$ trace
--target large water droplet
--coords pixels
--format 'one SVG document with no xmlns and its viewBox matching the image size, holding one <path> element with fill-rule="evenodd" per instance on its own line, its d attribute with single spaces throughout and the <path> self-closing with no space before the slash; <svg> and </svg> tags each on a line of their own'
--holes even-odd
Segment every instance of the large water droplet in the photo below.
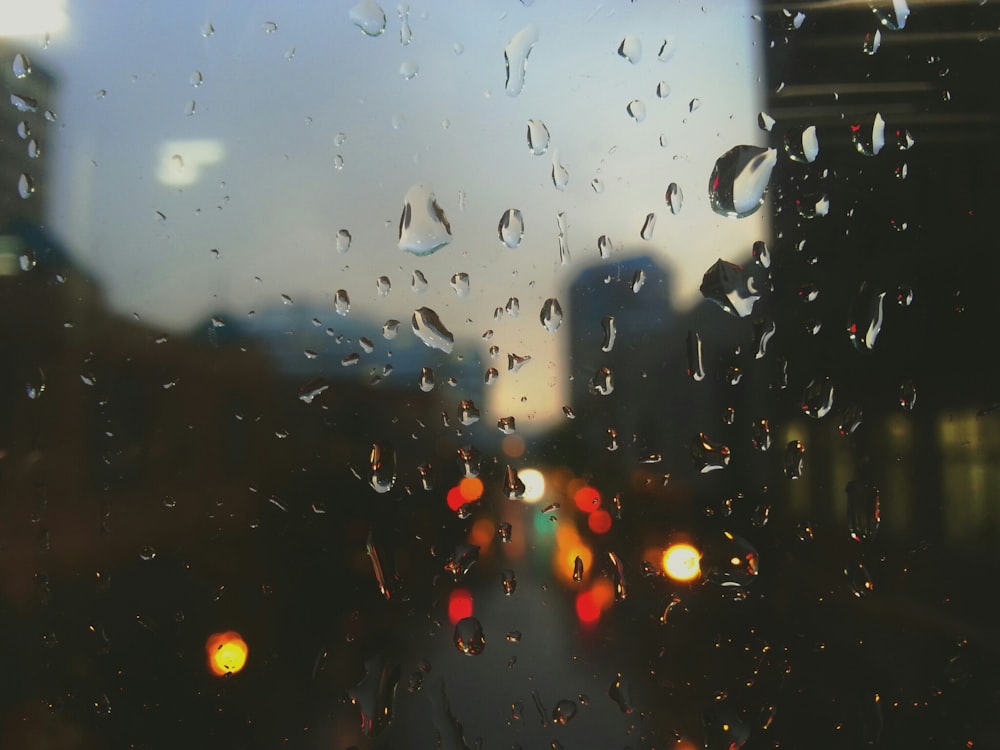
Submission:
<svg viewBox="0 0 1000 750">
<path fill-rule="evenodd" d="M 794 128 L 785 133 L 785 150 L 791 160 L 802 163 L 810 163 L 816 160 L 819 153 L 819 143 L 815 126 L 811 125 L 804 128 Z"/>
<path fill-rule="evenodd" d="M 873 13 L 878 19 L 881 25 L 890 30 L 895 31 L 904 29 L 910 13 L 906 0 L 869 0 L 869 5 Z"/>
<path fill-rule="evenodd" d="M 539 36 L 537 27 L 533 24 L 529 24 L 515 34 L 504 49 L 506 72 L 505 91 L 511 96 L 516 96 L 520 94 L 524 85 L 528 58 Z"/>
<path fill-rule="evenodd" d="M 527 141 L 529 149 L 533 155 L 542 155 L 547 151 L 550 141 L 550 134 L 548 128 L 542 120 L 538 119 L 529 119 L 527 122 Z"/>
<path fill-rule="evenodd" d="M 548 298 L 544 302 L 540 312 L 540 321 L 545 330 L 551 332 L 555 332 L 561 325 L 563 321 L 563 312 L 561 306 L 556 298 Z"/>
<path fill-rule="evenodd" d="M 19 176 L 17 188 L 19 196 L 23 199 L 28 199 L 35 193 L 35 186 L 33 177 L 28 173 L 23 173 Z"/>
<path fill-rule="evenodd" d="M 454 338 L 452 334 L 444 325 L 435 311 L 427 307 L 421 307 L 414 311 L 411 320 L 412 331 L 426 346 L 448 353 L 453 352 Z"/>
<path fill-rule="evenodd" d="M 486 646 L 486 642 L 481 624 L 476 617 L 465 617 L 458 621 L 455 626 L 453 637 L 454 642 L 459 651 L 468 655 L 477 655 L 482 653 Z"/>
<path fill-rule="evenodd" d="M 351 245 L 352 236 L 347 229 L 342 229 L 338 231 L 335 240 L 335 246 L 338 253 L 343 254 L 347 252 Z"/>
<path fill-rule="evenodd" d="M 411 275 L 411 290 L 416 294 L 421 294 L 427 291 L 428 286 L 428 282 L 423 272 L 418 269 L 413 271 Z"/>
<path fill-rule="evenodd" d="M 381 494 L 387 493 L 393 488 L 396 478 L 396 455 L 395 450 L 390 443 L 376 442 L 372 445 L 369 458 L 370 469 L 369 484 L 375 491 Z"/>
<path fill-rule="evenodd" d="M 588 389 L 591 394 L 605 396 L 610 395 L 614 390 L 614 373 L 609 367 L 602 367 L 595 372 L 588 384 Z"/>
<path fill-rule="evenodd" d="M 642 239 L 648 241 L 652 239 L 656 221 L 656 217 L 654 213 L 648 213 L 645 218 L 640 231 L 640 235 Z"/>
<path fill-rule="evenodd" d="M 720 306 L 726 312 L 739 317 L 747 317 L 752 313 L 754 306 L 761 294 L 759 281 L 752 270 L 745 269 L 741 266 L 719 259 L 704 274 L 700 290 L 704 297 Z"/>
<path fill-rule="evenodd" d="M 815 419 L 819 419 L 827 415 L 832 408 L 834 397 L 834 388 L 831 378 L 812 379 L 805 389 L 803 397 L 802 409 L 803 413 Z"/>
<path fill-rule="evenodd" d="M 524 226 L 522 214 L 518 209 L 511 208 L 505 211 L 501 217 L 498 227 L 498 235 L 501 241 L 509 248 L 516 248 L 520 245 L 524 231 Z"/>
<path fill-rule="evenodd" d="M 611 352 L 614 346 L 617 332 L 614 316 L 604 316 L 601 322 L 603 333 L 603 340 L 601 348 L 603 352 Z"/>
<path fill-rule="evenodd" d="M 375 0 L 361 0 L 349 10 L 349 19 L 367 36 L 378 36 L 384 32 L 386 25 L 386 14 Z"/>
<path fill-rule="evenodd" d="M 575 702 L 567 699 L 564 699 L 557 702 L 553 709 L 552 717 L 555 724 L 564 725 L 574 718 L 577 712 L 577 707 Z"/>
<path fill-rule="evenodd" d="M 468 297 L 470 290 L 470 279 L 468 274 L 463 272 L 454 274 L 451 278 L 450 283 L 458 297 L 463 298 Z"/>
<path fill-rule="evenodd" d="M 481 415 L 473 400 L 462 400 L 459 405 L 457 417 L 459 421 L 462 425 L 467 426 L 479 421 Z"/>
<path fill-rule="evenodd" d="M 629 63 L 636 64 L 641 60 L 642 52 L 642 47 L 640 39 L 637 36 L 629 34 L 622 39 L 617 51 L 619 56 L 626 59 Z"/>
<path fill-rule="evenodd" d="M 851 538 L 860 542 L 867 542 L 875 538 L 880 524 L 880 505 L 879 490 L 872 484 L 852 479 L 846 486 L 848 514 L 848 525 Z"/>
<path fill-rule="evenodd" d="M 763 203 L 773 169 L 777 161 L 776 149 L 741 144 L 729 150 L 716 161 L 709 181 L 708 192 L 711 206 L 716 213 L 727 217 L 742 218 L 755 213 Z"/>
<path fill-rule="evenodd" d="M 665 199 L 672 214 L 676 215 L 680 213 L 683 202 L 683 193 L 680 187 L 675 183 L 670 183 L 665 194 Z"/>
<path fill-rule="evenodd" d="M 335 294 L 334 303 L 334 308 L 336 313 L 341 316 L 346 316 L 350 309 L 350 300 L 347 291 L 343 289 L 338 289 Z"/>
<path fill-rule="evenodd" d="M 729 464 L 731 457 L 731 452 L 728 445 L 712 441 L 705 433 L 699 433 L 691 442 L 691 453 L 696 469 L 703 474 L 722 469 Z"/>
<path fill-rule="evenodd" d="M 886 292 L 877 290 L 867 283 L 862 283 L 851 312 L 851 317 L 848 324 L 848 336 L 853 346 L 858 350 L 867 351 L 873 350 L 883 323 L 883 305 Z"/>
<path fill-rule="evenodd" d="M 516 470 L 508 464 L 505 471 L 503 488 L 504 496 L 509 500 L 517 500 L 522 498 L 526 491 L 526 486 L 519 476 Z"/>
<path fill-rule="evenodd" d="M 862 155 L 871 157 L 877 155 L 885 145 L 885 130 L 886 124 L 880 113 L 875 113 L 871 127 L 867 127 L 859 123 L 851 125 L 851 134 L 856 150 Z"/>
<path fill-rule="evenodd" d="M 17 79 L 23 79 L 30 75 L 32 69 L 30 61 L 28 57 L 22 53 L 16 53 L 13 59 L 12 66 L 12 72 Z"/>
<path fill-rule="evenodd" d="M 642 100 L 638 99 L 633 99 L 626 105 L 626 111 L 631 118 L 637 123 L 640 123 L 644 121 L 646 117 L 646 106 Z"/>
<path fill-rule="evenodd" d="M 784 469 L 786 477 L 790 479 L 797 479 L 801 478 L 804 467 L 804 458 L 805 448 L 803 443 L 798 440 L 793 440 L 787 443 L 784 464 Z"/>
<path fill-rule="evenodd" d="M 409 189 L 404 198 L 404 205 L 400 220 L 398 245 L 400 249 L 421 256 L 431 254 L 447 244 L 451 238 L 450 225 L 443 211 L 437 203 L 433 192 L 425 184 L 416 184 Z"/>
</svg>

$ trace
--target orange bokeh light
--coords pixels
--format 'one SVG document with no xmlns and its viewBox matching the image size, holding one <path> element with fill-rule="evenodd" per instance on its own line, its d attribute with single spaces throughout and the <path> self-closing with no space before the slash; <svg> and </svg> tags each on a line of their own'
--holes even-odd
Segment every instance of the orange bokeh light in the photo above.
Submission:
<svg viewBox="0 0 1000 750">
<path fill-rule="evenodd" d="M 612 523 L 611 515 L 606 511 L 602 509 L 598 509 L 589 514 L 588 519 L 588 526 L 592 532 L 599 534 L 607 533 L 611 529 Z"/>
<path fill-rule="evenodd" d="M 473 598 L 471 594 L 467 589 L 462 588 L 452 589 L 449 595 L 448 606 L 448 614 L 450 622 L 454 624 L 460 620 L 473 615 Z"/>
<path fill-rule="evenodd" d="M 469 532 L 468 537 L 469 543 L 480 547 L 481 551 L 489 548 L 496 533 L 496 527 L 493 521 L 488 518 L 479 518 L 473 525 Z"/>
<path fill-rule="evenodd" d="M 601 495 L 595 488 L 588 486 L 583 486 L 576 490 L 573 497 L 576 505 L 580 510 L 586 513 L 590 513 L 598 509 L 601 503 Z"/>
<path fill-rule="evenodd" d="M 579 582 L 574 581 L 573 576 L 576 557 L 580 558 L 583 568 L 585 577 L 589 576 L 593 559 L 592 551 L 583 541 L 573 525 L 560 525 L 556 531 L 556 549 L 553 559 L 553 564 L 556 575 L 564 582 L 571 585 L 579 585 Z"/>
<path fill-rule="evenodd" d="M 484 486 L 482 481 L 477 477 L 466 477 L 461 480 L 458 486 L 461 495 L 465 502 L 471 502 L 479 499 L 482 497 Z"/>
<path fill-rule="evenodd" d="M 694 580 L 700 575 L 700 563 L 701 553 L 694 546 L 684 543 L 671 545 L 664 551 L 662 563 L 664 571 L 672 580 L 683 582 Z"/>
<path fill-rule="evenodd" d="M 210 635 L 206 641 L 206 652 L 210 671 L 217 676 L 237 673 L 243 669 L 246 663 L 248 654 L 248 646 L 239 633 L 235 631 L 227 631 Z"/>
<path fill-rule="evenodd" d="M 520 435 L 512 434 L 504 437 L 502 441 L 502 445 L 501 449 L 506 456 L 512 458 L 519 458 L 524 454 L 526 446 L 523 438 Z"/>
</svg>

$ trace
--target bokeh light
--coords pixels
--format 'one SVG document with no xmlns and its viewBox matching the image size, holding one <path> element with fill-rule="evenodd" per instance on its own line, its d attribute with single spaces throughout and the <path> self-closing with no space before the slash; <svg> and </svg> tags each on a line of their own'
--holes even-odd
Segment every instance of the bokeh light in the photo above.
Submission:
<svg viewBox="0 0 1000 750">
<path fill-rule="evenodd" d="M 530 503 L 536 502 L 544 496 L 546 484 L 544 476 L 541 472 L 535 469 L 518 470 L 518 476 L 525 487 L 525 491 L 523 496 L 523 500 Z"/>
<path fill-rule="evenodd" d="M 573 576 L 576 558 L 580 557 L 585 577 L 589 576 L 593 559 L 592 551 L 583 541 L 573 525 L 559 524 L 556 531 L 556 547 L 553 557 L 553 566 L 555 574 L 560 581 L 569 585 L 579 586 L 580 582 L 574 581 Z"/>
<path fill-rule="evenodd" d="M 453 511 L 457 511 L 467 502 L 463 497 L 459 486 L 455 486 L 450 488 L 447 494 L 446 499 L 449 508 Z"/>
<path fill-rule="evenodd" d="M 602 613 L 612 605 L 614 600 L 614 591 L 611 582 L 603 578 L 595 582 L 593 586 L 577 595 L 575 605 L 577 616 L 581 623 L 586 626 L 592 626 L 598 622 Z"/>
<path fill-rule="evenodd" d="M 573 496 L 574 502 L 579 509 L 586 513 L 590 513 L 598 509 L 601 503 L 601 495 L 595 488 L 588 486 L 583 486 L 576 490 Z"/>
<path fill-rule="evenodd" d="M 664 552 L 662 561 L 664 572 L 673 580 L 683 582 L 694 580 L 700 575 L 700 562 L 701 554 L 694 546 L 684 543 L 671 545 Z"/>
<path fill-rule="evenodd" d="M 473 598 L 471 593 L 467 589 L 461 588 L 455 588 L 450 593 L 448 603 L 448 616 L 451 623 L 454 624 L 460 620 L 473 615 Z"/>
<path fill-rule="evenodd" d="M 604 534 L 611 530 L 612 520 L 610 513 L 602 509 L 598 509 L 589 514 L 588 519 L 588 526 L 592 532 L 599 534 Z"/>
<path fill-rule="evenodd" d="M 210 671 L 217 676 L 237 673 L 243 669 L 246 663 L 248 655 L 248 646 L 239 633 L 235 631 L 228 631 L 220 633 L 215 633 L 209 636 L 206 642 L 206 652 Z"/>
</svg>

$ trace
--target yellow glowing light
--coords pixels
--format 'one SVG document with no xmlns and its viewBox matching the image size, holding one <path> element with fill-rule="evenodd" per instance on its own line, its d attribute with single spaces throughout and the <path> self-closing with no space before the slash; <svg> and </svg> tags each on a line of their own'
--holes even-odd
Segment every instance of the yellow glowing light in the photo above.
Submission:
<svg viewBox="0 0 1000 750">
<path fill-rule="evenodd" d="M 663 569 L 668 576 L 677 581 L 692 581 L 700 575 L 700 552 L 690 544 L 676 544 L 669 547 L 663 554 Z"/>
<path fill-rule="evenodd" d="M 214 675 L 221 676 L 238 673 L 245 666 L 248 654 L 248 646 L 239 633 L 235 631 L 211 634 L 206 642 L 206 650 L 209 668 Z"/>
<path fill-rule="evenodd" d="M 571 584 L 580 583 L 574 580 L 575 562 L 578 556 L 581 560 L 583 577 L 587 577 L 593 561 L 593 555 L 591 550 L 583 541 L 573 526 L 569 525 L 559 525 L 556 531 L 556 549 L 553 558 L 553 567 L 556 574 L 564 583 Z"/>
<path fill-rule="evenodd" d="M 525 486 L 525 491 L 523 496 L 523 500 L 529 502 L 536 502 L 542 498 L 545 492 L 545 479 L 543 475 L 540 471 L 533 469 L 518 470 L 518 475 L 521 481 Z"/>
</svg>

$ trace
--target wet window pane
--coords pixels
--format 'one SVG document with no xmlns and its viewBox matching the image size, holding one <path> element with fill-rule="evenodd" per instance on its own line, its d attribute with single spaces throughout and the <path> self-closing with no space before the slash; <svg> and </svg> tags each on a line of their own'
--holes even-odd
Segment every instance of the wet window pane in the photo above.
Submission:
<svg viewBox="0 0 1000 750">
<path fill-rule="evenodd" d="M 86 4 L 43 0 L 0 7 L 0 150 L 0 613 L 4 747 L 606 748 L 995 747 L 997 645 L 989 588 L 999 569 L 1000 393 L 993 375 L 995 244 L 1000 13 L 991 3 L 888 0 L 770 5 L 754 2 L 446 2 Z"/>
</svg>

